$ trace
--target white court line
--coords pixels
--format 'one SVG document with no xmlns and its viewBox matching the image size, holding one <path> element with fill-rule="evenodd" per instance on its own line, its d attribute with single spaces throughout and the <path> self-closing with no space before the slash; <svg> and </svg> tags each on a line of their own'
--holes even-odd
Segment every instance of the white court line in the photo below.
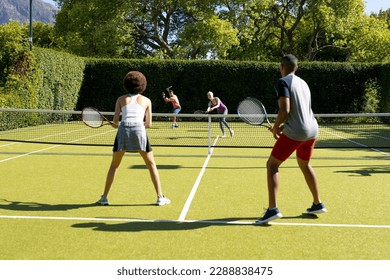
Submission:
<svg viewBox="0 0 390 280">
<path fill-rule="evenodd" d="M 362 134 L 366 134 L 372 137 L 377 138 L 383 139 L 386 140 L 390 140 L 390 138 L 388 137 L 383 136 L 379 135 L 377 135 L 364 131 L 356 131 Z"/>
<path fill-rule="evenodd" d="M 40 140 L 48 138 L 55 136 L 65 135 L 70 134 L 77 132 L 86 130 L 90 130 L 89 126 L 84 128 L 82 128 L 74 130 L 58 133 L 41 136 L 39 137 L 26 140 L 26 142 L 18 142 L 18 141 L 1 145 L 0 144 L 0 148 L 23 143 L 30 143 L 30 141 L 32 141 L 31 144 L 36 144 L 34 141 Z M 87 139 L 106 134 L 111 133 L 111 131 L 108 131 L 104 132 L 85 137 L 80 139 L 74 140 L 67 142 L 67 144 L 72 143 L 74 143 L 82 140 Z M 42 143 L 38 142 L 38 144 L 51 144 L 49 143 Z M 62 146 L 64 144 L 58 144 L 58 146 Z"/>
<path fill-rule="evenodd" d="M 20 144 L 20 142 L 11 142 L 13 143 L 9 143 L 0 145 L 0 148 L 10 146 L 17 144 Z"/>
<path fill-rule="evenodd" d="M 57 145 L 49 147 L 42 149 L 26 153 L 16 156 L 1 160 L 0 159 L 0 163 L 1 163 L 12 160 L 26 156 L 37 153 L 48 150 L 61 146 L 62 145 Z"/>
<path fill-rule="evenodd" d="M 0 163 L 12 160 L 26 156 L 37 153 L 55 148 L 62 146 L 64 146 L 64 144 L 60 144 L 38 150 L 26 153 L 13 157 L 2 160 L 0 160 Z M 67 142 L 67 144 L 73 143 L 87 139 L 92 138 L 96 136 L 105 134 L 108 132 L 104 132 L 102 133 L 96 134 L 89 136 L 85 137 L 75 140 Z"/>
<path fill-rule="evenodd" d="M 30 142 L 34 144 L 34 141 L 40 140 L 48 138 L 55 136 L 70 134 L 77 132 L 82 131 L 89 129 L 90 128 L 84 128 L 80 129 L 74 130 L 58 133 L 53 134 L 45 135 L 38 137 L 30 139 L 27 139 L 26 142 L 18 142 L 18 141 L 11 143 L 3 145 L 0 145 L 0 147 L 8 146 L 16 144 L 24 143 L 28 143 Z M 28 130 L 24 130 L 23 132 L 30 131 Z"/>
<path fill-rule="evenodd" d="M 48 220 L 63 221 L 67 220 L 74 221 L 88 221 L 115 222 L 132 222 L 155 223 L 195 223 L 215 225 L 256 225 L 255 222 L 232 221 L 212 220 L 158 220 L 148 219 L 126 218 L 104 218 L 69 217 L 36 216 L 10 216 L 0 215 L 0 219 L 19 219 L 42 220 Z M 357 228 L 365 228 L 386 229 L 390 229 L 390 225 L 374 225 L 352 224 L 316 224 L 306 223 L 270 222 L 269 225 L 282 226 L 309 227 L 334 227 Z"/>
<path fill-rule="evenodd" d="M 179 217 L 179 221 L 184 221 L 187 214 L 190 206 L 198 188 L 201 180 L 203 176 L 207 166 L 210 159 L 219 136 L 217 136 L 207 157 L 198 176 L 194 184 L 190 194 L 185 204 Z"/>
<path fill-rule="evenodd" d="M 336 137 L 340 138 L 357 145 L 360 146 L 371 149 L 372 150 L 376 152 L 378 152 L 386 156 L 390 156 L 390 153 L 387 153 L 375 148 L 368 148 L 370 147 L 366 145 L 352 140 L 342 136 L 326 131 L 322 130 L 324 132 Z"/>
</svg>

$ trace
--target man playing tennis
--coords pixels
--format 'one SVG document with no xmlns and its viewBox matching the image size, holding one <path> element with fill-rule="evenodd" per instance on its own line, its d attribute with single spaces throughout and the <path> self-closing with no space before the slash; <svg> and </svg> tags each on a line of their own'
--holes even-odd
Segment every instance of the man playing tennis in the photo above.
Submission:
<svg viewBox="0 0 390 280">
<path fill-rule="evenodd" d="M 311 207 L 306 210 L 307 214 L 314 214 L 323 213 L 327 211 L 320 199 L 317 180 L 315 173 L 309 162 L 311 158 L 318 133 L 318 125 L 311 108 L 311 95 L 309 87 L 304 80 L 294 74 L 298 68 L 298 59 L 293 55 L 289 54 L 284 56 L 281 61 L 280 70 L 282 78 L 279 79 L 276 86 L 278 97 L 279 110 L 274 125 L 270 130 L 273 134 L 274 138 L 277 139 L 267 163 L 267 181 L 268 187 L 269 205 L 263 217 L 259 218 L 256 224 L 265 224 L 272 220 L 283 217 L 277 206 L 277 194 L 279 187 L 279 166 L 296 150 L 298 164 L 304 176 L 313 197 L 313 203 Z"/>
<path fill-rule="evenodd" d="M 109 205 L 107 197 L 116 173 L 125 152 L 139 152 L 143 159 L 149 171 L 157 196 L 157 200 L 156 204 L 160 206 L 169 204 L 170 200 L 163 195 L 159 176 L 153 153 L 145 129 L 151 127 L 152 123 L 152 107 L 150 99 L 142 95 L 146 88 L 147 82 L 146 78 L 141 72 L 135 71 L 130 71 L 125 77 L 123 81 L 123 87 L 129 93 L 119 97 L 116 102 L 113 123 L 113 127 L 118 128 L 113 150 L 113 155 L 110 167 L 107 174 L 105 186 L 103 194 L 97 203 L 103 205 Z M 120 125 L 118 126 L 121 111 L 122 117 Z"/>
<path fill-rule="evenodd" d="M 172 102 L 172 108 L 171 113 L 175 115 L 172 118 L 172 128 L 178 128 L 179 126 L 176 120 L 177 120 L 176 116 L 181 110 L 181 106 L 178 97 L 174 94 L 173 90 L 169 90 L 169 98 L 165 96 L 165 93 L 162 93 L 163 98 L 166 103 L 170 102 L 171 104 Z"/>
</svg>

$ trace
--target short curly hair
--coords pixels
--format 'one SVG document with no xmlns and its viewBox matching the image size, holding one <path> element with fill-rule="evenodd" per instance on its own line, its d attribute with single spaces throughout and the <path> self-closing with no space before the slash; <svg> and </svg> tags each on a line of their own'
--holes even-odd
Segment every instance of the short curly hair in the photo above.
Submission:
<svg viewBox="0 0 390 280">
<path fill-rule="evenodd" d="M 125 90 L 129 93 L 142 94 L 145 90 L 147 85 L 147 81 L 146 78 L 143 73 L 142 73 L 138 71 L 131 71 L 126 74 L 126 75 L 123 80 L 123 86 Z"/>
<path fill-rule="evenodd" d="M 288 72 L 292 72 L 295 71 L 298 66 L 298 60 L 294 55 L 290 54 L 283 56 L 281 60 L 282 64 L 284 64 L 287 69 Z"/>
</svg>

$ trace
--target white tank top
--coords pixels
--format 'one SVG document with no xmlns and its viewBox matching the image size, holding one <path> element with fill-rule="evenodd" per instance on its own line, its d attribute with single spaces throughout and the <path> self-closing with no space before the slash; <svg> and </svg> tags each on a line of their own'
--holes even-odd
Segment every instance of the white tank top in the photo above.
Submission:
<svg viewBox="0 0 390 280">
<path fill-rule="evenodd" d="M 139 104 L 138 103 L 137 101 L 139 94 L 131 96 L 131 102 L 125 105 L 121 108 L 122 110 L 122 120 L 120 121 L 127 123 L 143 123 L 144 119 L 145 112 L 145 108 Z"/>
</svg>

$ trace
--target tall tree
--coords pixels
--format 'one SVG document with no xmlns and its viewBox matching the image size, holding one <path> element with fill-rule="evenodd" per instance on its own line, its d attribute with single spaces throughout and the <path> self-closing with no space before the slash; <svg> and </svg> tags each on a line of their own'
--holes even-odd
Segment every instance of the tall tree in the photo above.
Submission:
<svg viewBox="0 0 390 280">
<path fill-rule="evenodd" d="M 246 6 L 248 14 L 253 20 L 254 25 L 256 26 L 259 33 L 256 35 L 261 35 L 260 39 L 270 40 L 270 38 L 276 38 L 278 45 L 278 51 L 279 55 L 286 53 L 292 53 L 296 51 L 296 33 L 305 13 L 305 7 L 307 0 L 281 0 L 277 1 L 273 0 L 253 0 Z"/>
<path fill-rule="evenodd" d="M 57 17 L 56 30 L 64 37 L 65 47 L 79 54 L 94 54 L 98 56 L 121 56 L 120 50 L 114 48 L 115 43 L 119 46 L 127 42 L 125 50 L 132 49 L 132 54 L 141 57 L 182 58 L 204 58 L 210 53 L 223 57 L 231 46 L 238 43 L 236 36 L 237 32 L 228 21 L 218 18 L 215 12 L 217 6 L 214 0 L 137 0 L 131 1 L 87 0 L 83 1 L 71 0 L 58 0 L 62 8 Z"/>
<path fill-rule="evenodd" d="M 223 58 L 226 54 L 227 50 L 232 46 L 239 43 L 236 37 L 237 32 L 232 26 L 229 21 L 219 18 L 216 13 L 218 2 L 213 0 L 135 0 L 129 8 L 126 19 L 133 24 L 135 32 L 133 34 L 137 41 L 134 47 L 147 56 L 169 58 L 204 58 L 210 55 Z"/>
<path fill-rule="evenodd" d="M 55 30 L 59 46 L 73 53 L 84 56 L 113 57 L 133 57 L 132 49 L 133 41 L 131 34 L 132 30 L 132 26 L 123 20 L 125 16 L 127 6 L 129 1 L 121 0 L 114 1 L 106 0 L 58 0 L 61 9 L 56 18 Z"/>
<path fill-rule="evenodd" d="M 211 58 L 222 59 L 276 61 L 283 53 L 294 53 L 302 59 L 310 60 L 353 61 L 357 60 L 368 61 L 388 61 L 387 51 L 389 44 L 388 14 L 384 12 L 378 15 L 370 16 L 364 14 L 364 0 L 132 0 L 56 0 L 62 8 L 57 17 L 55 28 L 57 36 L 56 44 L 78 55 L 106 57 L 148 57 L 190 59 L 200 59 Z"/>
<path fill-rule="evenodd" d="M 228 59 L 248 59 L 275 60 L 285 53 L 295 53 L 302 59 L 311 60 L 353 61 L 358 57 L 365 61 L 371 60 L 375 61 L 382 60 L 388 61 L 387 53 L 381 50 L 388 47 L 388 32 L 378 20 L 370 19 L 364 12 L 364 0 L 251 0 L 241 4 L 241 21 L 236 21 L 239 32 L 240 45 L 229 52 Z M 380 45 L 376 50 L 370 42 L 375 41 Z M 236 0 L 237 4 L 241 0 Z"/>
<path fill-rule="evenodd" d="M 359 20 L 364 16 L 364 4 L 362 0 L 307 0 L 305 21 L 300 30 L 301 38 L 302 56 L 311 61 L 316 59 L 322 59 L 321 56 L 325 53 L 324 59 L 329 60 L 333 59 L 325 54 L 335 55 L 335 60 L 345 60 L 348 52 L 346 42 L 348 31 L 354 28 Z"/>
</svg>

